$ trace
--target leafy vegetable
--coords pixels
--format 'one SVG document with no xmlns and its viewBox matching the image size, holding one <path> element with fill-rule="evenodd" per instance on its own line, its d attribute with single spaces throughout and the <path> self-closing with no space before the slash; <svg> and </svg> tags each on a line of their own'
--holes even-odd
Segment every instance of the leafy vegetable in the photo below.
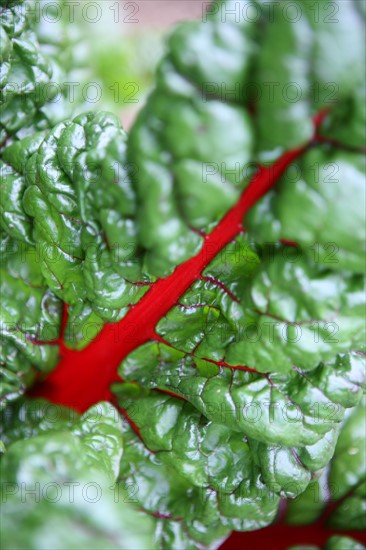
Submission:
<svg viewBox="0 0 366 550">
<path fill-rule="evenodd" d="M 135 255 L 135 250 L 131 248 L 136 234 L 132 216 L 135 208 L 134 198 L 126 168 L 123 162 L 125 146 L 125 135 L 118 122 L 112 115 L 102 113 L 95 115 L 90 113 L 78 117 L 71 122 L 61 123 L 45 138 L 37 152 L 29 161 L 30 184 L 24 195 L 23 202 L 25 210 L 34 220 L 33 238 L 40 246 L 44 253 L 42 269 L 49 285 L 69 305 L 93 302 L 95 312 L 107 320 L 118 320 L 124 312 L 122 308 L 141 297 L 145 290 L 135 283 L 143 283 L 139 268 L 128 260 Z"/>
<path fill-rule="evenodd" d="M 327 518 L 327 523 L 333 527 L 343 529 L 366 529 L 365 518 L 366 496 L 366 452 L 364 443 L 366 402 L 364 397 L 362 402 L 347 414 L 330 467 L 319 478 L 312 481 L 304 493 L 298 496 L 294 501 L 289 503 L 287 517 L 288 523 L 308 523 L 314 521 L 324 508 L 324 497 L 330 499 L 333 505 L 337 504 Z"/>
<path fill-rule="evenodd" d="M 79 419 L 67 417 L 62 421 L 46 425 L 41 411 L 50 413 L 50 407 L 41 402 L 32 402 L 32 420 L 35 420 L 34 410 L 40 421 L 38 426 L 34 422 L 27 439 L 21 439 L 10 444 L 2 462 L 2 516 L 3 520 L 2 543 L 7 546 L 20 548 L 60 548 L 60 544 L 67 548 L 111 548 L 136 549 L 155 548 L 152 533 L 152 523 L 148 517 L 135 510 L 120 497 L 111 483 L 115 481 L 122 452 L 121 426 L 117 411 L 108 403 L 101 403 L 90 409 Z M 19 411 L 19 416 L 31 414 L 26 402 Z M 28 481 L 32 480 L 33 492 Z M 43 522 L 47 516 L 47 525 Z M 24 429 L 31 428 L 25 424 Z"/>
<path fill-rule="evenodd" d="M 38 109 L 46 102 L 47 96 L 44 92 L 52 77 L 52 68 L 48 56 L 41 51 L 38 45 L 36 36 L 32 29 L 30 20 L 25 9 L 27 5 L 18 0 L 12 1 L 2 0 L 0 17 L 1 49 L 1 78 L 0 85 L 1 117 L 0 121 L 1 125 L 0 143 L 8 141 L 9 137 L 21 130 L 30 126 L 37 114 Z"/>
<path fill-rule="evenodd" d="M 0 18 L 0 57 L 1 65 L 0 88 L 0 150 L 15 139 L 34 134 L 38 130 L 50 128 L 58 122 L 79 112 L 87 109 L 82 91 L 87 80 L 91 75 L 81 40 L 80 26 L 75 23 L 71 28 L 65 15 L 72 6 L 63 0 L 49 3 L 44 0 L 2 0 Z"/>
<path fill-rule="evenodd" d="M 127 407 L 127 411 L 140 428 L 142 443 L 130 429 L 127 436 L 128 443 L 124 459 L 121 463 L 120 479 L 139 488 L 137 498 L 141 506 L 149 512 L 157 513 L 164 519 L 157 531 L 162 540 L 159 545 L 171 548 L 193 548 L 200 544 L 209 547 L 218 542 L 232 529 L 247 530 L 266 526 L 275 518 L 279 499 L 261 482 L 259 470 L 253 462 L 248 445 L 239 434 L 232 433 L 227 427 L 203 419 L 197 410 L 180 400 L 171 397 L 152 394 Z M 150 424 L 152 417 L 155 425 Z"/>
<path fill-rule="evenodd" d="M 34 379 L 37 370 L 43 372 L 48 372 L 57 364 L 58 356 L 58 350 L 52 341 L 58 338 L 61 325 L 62 303 L 48 287 L 42 275 L 39 262 L 32 247 L 20 245 L 14 240 L 4 235 L 1 241 L 1 292 L 2 300 L 0 312 L 1 334 L 0 364 L 1 380 L 1 395 L 0 408 L 3 408 L 8 400 L 14 400 L 20 396 Z"/>
<path fill-rule="evenodd" d="M 6 527 L 2 542 L 10 548 L 217 548 L 232 530 L 253 531 L 275 524 L 287 502 L 286 522 L 320 524 L 325 506 L 328 522 L 338 533 L 327 541 L 325 549 L 360 548 L 357 535 L 365 512 L 364 402 L 365 362 L 364 293 L 363 124 L 364 13 L 356 1 L 334 2 L 340 24 L 315 16 L 325 4 L 299 1 L 290 4 L 301 12 L 301 19 L 285 16 L 280 3 L 241 2 L 242 11 L 259 10 L 260 18 L 232 17 L 236 2 L 218 0 L 209 7 L 208 19 L 179 25 L 169 38 L 167 52 L 158 69 L 155 86 L 128 137 L 115 116 L 105 112 L 71 113 L 66 95 L 55 109 L 44 92 L 51 81 L 73 70 L 62 32 L 59 39 L 35 20 L 23 2 L 1 2 L 1 79 L 2 279 L 3 308 L 1 315 L 3 432 L 2 487 Z M 55 402 L 20 397 L 32 383 L 57 365 L 60 350 L 62 362 L 34 392 Z M 22 491 L 39 486 L 40 494 L 24 500 Z M 93 503 L 84 492 L 86 486 L 101 492 Z M 122 331 L 122 337 L 107 336 L 110 323 Z M 91 344 L 90 326 L 102 333 Z"/>
</svg>

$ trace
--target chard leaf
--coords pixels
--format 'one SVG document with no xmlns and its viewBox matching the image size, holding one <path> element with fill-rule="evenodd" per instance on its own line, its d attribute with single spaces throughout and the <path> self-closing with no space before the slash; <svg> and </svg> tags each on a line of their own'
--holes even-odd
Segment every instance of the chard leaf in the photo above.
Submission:
<svg viewBox="0 0 366 550">
<path fill-rule="evenodd" d="M 127 484 L 138 487 L 136 497 L 143 508 L 172 519 L 181 518 L 185 528 L 194 541 L 209 546 L 215 538 L 223 537 L 227 529 L 252 530 L 270 524 L 276 514 L 279 498 L 261 482 L 259 470 L 252 459 L 249 445 L 243 436 L 234 433 L 227 427 L 207 420 L 189 404 L 172 396 L 152 392 L 145 397 L 124 404 L 129 417 L 138 427 L 141 440 L 130 429 L 121 466 L 120 478 Z"/>
<path fill-rule="evenodd" d="M 359 404 L 348 412 L 344 421 L 332 460 L 329 466 L 318 479 L 314 479 L 305 491 L 294 500 L 288 503 L 287 522 L 292 524 L 305 523 L 310 523 L 317 519 L 325 510 L 326 503 L 330 503 L 330 514 L 326 512 L 325 518 L 328 526 L 341 530 L 365 530 L 366 484 L 365 476 L 366 466 L 365 435 L 365 422 L 366 402 L 364 397 Z"/>
<path fill-rule="evenodd" d="M 157 278 L 170 274 L 181 263 L 206 250 L 207 238 L 220 222 L 248 186 L 256 193 L 271 172 L 264 169 L 287 150 L 303 154 L 298 178 L 286 172 L 276 191 L 269 193 L 243 220 L 247 235 L 239 224 L 232 229 L 234 238 L 209 264 L 204 260 L 192 286 L 156 319 L 144 344 L 125 357 L 119 372 L 124 380 L 113 387 L 126 420 L 122 422 L 114 406 L 103 402 L 79 416 L 40 400 L 32 410 L 25 399 L 4 410 L 4 433 L 1 445 L 5 519 L 4 546 L 24 548 L 216 548 L 231 530 L 249 531 L 264 528 L 275 520 L 281 498 L 290 499 L 288 522 L 315 521 L 328 497 L 339 503 L 328 522 L 338 529 L 363 527 L 365 504 L 363 404 L 359 405 L 364 381 L 364 289 L 362 277 L 365 248 L 361 150 L 364 133 L 364 9 L 355 1 L 330 3 L 341 19 L 337 24 L 315 16 L 326 4 L 298 0 L 289 7 L 302 13 L 298 22 L 290 19 L 279 2 L 218 0 L 209 7 L 207 19 L 181 25 L 170 35 L 166 55 L 159 67 L 154 88 L 127 138 L 117 118 L 105 112 L 73 114 L 49 130 L 52 120 L 61 118 L 43 95 L 52 78 L 61 76 L 60 65 L 47 54 L 61 55 L 62 39 L 45 40 L 39 48 L 25 3 L 1 1 L 0 143 L 3 204 L 0 210 L 4 255 L 2 327 L 4 402 L 19 398 L 38 373 L 47 373 L 57 362 L 63 300 L 69 316 L 65 342 L 80 349 L 92 339 L 87 329 L 118 321 L 142 303 L 140 322 L 144 323 L 143 297 Z M 68 491 L 55 500 L 43 491 L 47 485 L 57 489 L 76 483 L 73 499 Z M 103 492 L 96 505 L 85 498 L 84 488 L 93 484 Z M 358 545 L 341 536 L 329 540 L 327 550 Z M 39 498 L 23 501 L 22 487 L 42 488 Z M 256 21 L 229 10 L 257 10 L 265 5 Z M 315 136 L 312 117 L 320 112 L 320 127 Z M 253 83 L 260 97 L 246 95 Z M 85 387 L 100 383 L 97 377 L 85 382 Z M 300 97 L 292 100 L 293 83 Z M 107 360 L 97 367 L 108 372 Z M 321 498 L 311 507 L 316 490 Z M 277 84 L 271 93 L 268 82 Z"/>
<path fill-rule="evenodd" d="M 7 147 L 3 155 L 4 201 L 2 224 L 9 233 L 16 238 L 34 245 L 43 276 L 51 290 L 69 305 L 69 324 L 65 333 L 69 344 L 82 347 L 91 339 L 86 335 L 85 324 L 95 323 L 100 331 L 105 321 L 114 322 L 124 316 L 130 306 L 139 300 L 147 290 L 152 279 L 142 271 L 142 262 L 139 258 L 134 217 L 136 208 L 135 197 L 125 158 L 125 135 L 118 120 L 112 115 L 103 112 L 98 114 L 88 113 L 56 126 L 52 131 L 19 141 Z M 8 209 L 10 202 L 14 207 Z"/>
<path fill-rule="evenodd" d="M 194 229 L 210 229 L 235 202 L 249 179 L 242 176 L 253 154 L 253 129 L 249 114 L 244 105 L 230 97 L 222 98 L 217 73 L 227 89 L 232 89 L 245 82 L 254 49 L 251 38 L 254 28 L 245 18 L 240 18 L 239 24 L 228 20 L 224 26 L 216 16 L 210 16 L 205 24 L 194 22 L 182 25 L 171 35 L 168 53 L 158 69 L 156 87 L 133 127 L 129 136 L 128 159 L 139 168 L 136 184 L 139 201 L 139 238 L 147 249 L 146 261 L 148 270 L 157 275 L 165 275 L 175 266 L 198 252 L 203 243 L 202 238 Z M 210 54 L 211 65 L 196 52 L 203 48 Z"/>
<path fill-rule="evenodd" d="M 335 270 L 343 270 L 364 273 L 364 253 L 366 249 L 365 235 L 363 229 L 366 223 L 363 205 L 365 198 L 364 176 L 365 172 L 365 159 L 363 154 L 340 151 L 330 151 L 319 149 L 309 151 L 298 163 L 288 169 L 276 188 L 265 196 L 250 212 L 246 218 L 245 224 L 253 241 L 262 245 L 267 242 L 276 242 L 284 238 L 296 242 L 310 259 L 318 265 Z M 347 215 L 344 214 L 345 204 L 347 205 Z"/>
<path fill-rule="evenodd" d="M 1 107 L 0 124 L 0 146 L 13 135 L 21 129 L 31 125 L 37 115 L 37 111 L 47 99 L 47 87 L 52 80 L 52 65 L 46 53 L 40 50 L 36 35 L 32 29 L 30 19 L 27 15 L 27 5 L 22 2 L 5 2 L 1 9 L 0 18 L 0 33 L 1 41 L 0 54 L 1 64 L 0 87 L 0 103 Z"/>
<path fill-rule="evenodd" d="M 1 346 L 1 409 L 5 406 L 7 402 L 19 397 L 34 378 L 37 372 L 49 372 L 56 364 L 58 360 L 58 346 L 52 343 L 59 335 L 61 325 L 62 303 L 48 287 L 40 269 L 34 249 L 28 245 L 20 246 L 18 242 L 2 234 L 1 245 L 1 252 L 0 287 L 2 299 L 0 314 Z"/>
<path fill-rule="evenodd" d="M 363 147 L 365 142 L 365 132 L 366 110 L 365 106 L 366 88 L 365 80 L 362 76 L 366 60 L 364 44 L 365 36 L 365 23 L 364 3 L 353 0 L 349 2 L 338 0 L 332 3 L 328 14 L 324 15 L 327 9 L 322 2 L 318 1 L 313 5 L 315 11 L 310 16 L 311 4 L 305 0 L 302 4 L 304 12 L 309 14 L 309 19 L 314 28 L 312 78 L 315 84 L 313 94 L 320 104 L 331 108 L 328 116 L 324 119 L 322 132 L 326 135 L 349 147 Z M 349 27 L 353 29 L 352 36 L 349 32 Z"/>
<path fill-rule="evenodd" d="M 258 57 L 255 73 L 257 86 L 261 93 L 258 103 L 257 126 L 257 148 L 260 160 L 265 162 L 272 161 L 285 151 L 306 142 L 312 135 L 310 90 L 311 52 L 313 36 L 309 22 L 304 13 L 301 18 L 284 17 L 281 5 L 273 2 L 271 15 L 272 24 L 266 20 L 261 36 L 261 47 Z M 293 96 L 298 100 L 293 102 Z"/>
<path fill-rule="evenodd" d="M 2 543 L 14 547 L 31 549 L 40 548 L 82 548 L 86 545 L 91 548 L 126 549 L 135 548 L 139 550 L 156 547 L 153 537 L 153 521 L 130 505 L 119 499 L 113 483 L 118 472 L 122 449 L 121 425 L 117 411 L 108 403 L 101 403 L 85 413 L 70 430 L 60 424 L 47 431 L 44 423 L 37 436 L 31 427 L 30 437 L 16 441 L 9 445 L 1 463 L 2 483 L 2 516 L 4 528 L 2 532 Z M 47 515 L 47 525 L 43 522 Z"/>
</svg>

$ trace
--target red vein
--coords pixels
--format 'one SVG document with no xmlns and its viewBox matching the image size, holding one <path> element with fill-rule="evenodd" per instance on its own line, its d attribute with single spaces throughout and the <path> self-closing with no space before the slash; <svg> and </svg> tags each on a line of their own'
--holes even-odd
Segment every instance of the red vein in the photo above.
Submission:
<svg viewBox="0 0 366 550">
<path fill-rule="evenodd" d="M 230 365 L 228 364 L 224 361 L 217 361 L 210 359 L 205 358 L 201 358 L 201 360 L 206 361 L 207 361 L 221 367 L 226 368 L 233 370 L 238 370 L 260 374 L 264 376 L 264 373 L 260 373 L 255 369 L 248 366 L 242 365 Z"/>
<path fill-rule="evenodd" d="M 296 247 L 299 245 L 294 241 L 285 239 L 281 239 L 280 241 L 283 245 L 291 247 Z"/>
<path fill-rule="evenodd" d="M 118 400 L 114 396 L 111 400 L 113 404 L 118 410 L 128 423 L 136 435 L 140 440 L 151 453 L 155 454 L 155 452 L 148 448 L 145 442 L 142 437 L 140 430 L 138 426 L 133 420 L 126 410 L 120 406 Z"/>
<path fill-rule="evenodd" d="M 345 144 L 340 141 L 326 136 L 320 135 L 318 134 L 316 137 L 316 141 L 320 143 L 323 143 L 328 144 L 336 148 L 343 149 L 347 151 L 358 153 L 366 153 L 366 147 L 360 146 L 354 146 Z"/>
<path fill-rule="evenodd" d="M 142 508 L 139 510 L 153 517 L 155 517 L 159 519 L 174 521 L 183 521 L 183 518 L 179 517 L 175 517 L 169 514 L 163 514 L 158 512 L 150 511 L 144 508 Z"/>
<path fill-rule="evenodd" d="M 100 400 L 113 400 L 109 385 L 118 380 L 117 369 L 123 358 L 136 348 L 154 337 L 154 329 L 158 322 L 177 302 L 182 294 L 200 277 L 202 272 L 215 256 L 243 230 L 242 221 L 245 214 L 263 195 L 273 187 L 288 165 L 304 152 L 306 146 L 286 153 L 269 168 L 261 167 L 241 196 L 238 202 L 224 217 L 210 234 L 205 237 L 203 247 L 199 253 L 176 268 L 170 276 L 156 281 L 138 303 L 132 307 L 121 321 L 113 325 L 106 325 L 97 338 L 81 351 L 68 350 L 65 346 L 61 346 L 61 360 L 57 368 L 51 372 L 47 379 L 30 393 L 34 396 L 41 396 L 53 402 L 74 408 L 82 413 Z"/>
<path fill-rule="evenodd" d="M 211 283 L 219 287 L 234 301 L 238 303 L 239 303 L 239 299 L 227 288 L 225 284 L 218 280 L 212 277 L 206 276 L 201 276 L 201 279 Z"/>
<path fill-rule="evenodd" d="M 152 388 L 152 391 L 159 392 L 157 393 L 162 393 L 183 401 L 188 402 L 184 397 L 170 390 L 165 389 L 161 388 Z"/>
<path fill-rule="evenodd" d="M 196 358 L 202 361 L 206 361 L 215 365 L 221 367 L 227 368 L 233 370 L 239 370 L 252 372 L 257 374 L 266 375 L 263 373 L 259 373 L 256 369 L 243 365 L 230 365 L 224 361 L 220 361 L 203 357 L 195 357 L 195 351 L 190 352 L 186 352 L 183 350 L 179 350 L 179 348 L 169 342 L 157 333 L 155 331 L 154 335 L 154 339 L 159 342 L 171 348 L 176 349 L 185 353 L 189 357 L 190 355 L 193 359 Z"/>
</svg>

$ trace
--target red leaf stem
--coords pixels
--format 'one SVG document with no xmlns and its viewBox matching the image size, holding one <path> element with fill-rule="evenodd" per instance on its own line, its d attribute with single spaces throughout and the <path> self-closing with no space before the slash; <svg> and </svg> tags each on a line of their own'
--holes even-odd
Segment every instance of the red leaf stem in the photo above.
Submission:
<svg viewBox="0 0 366 550">
<path fill-rule="evenodd" d="M 176 268 L 170 276 L 157 280 L 137 304 L 133 306 L 121 321 L 112 325 L 106 325 L 98 336 L 87 347 L 80 351 L 70 350 L 61 344 L 61 360 L 56 369 L 51 372 L 45 380 L 37 385 L 29 394 L 45 398 L 52 402 L 71 407 L 82 413 L 100 400 L 112 400 L 110 384 L 118 380 L 117 369 L 123 359 L 132 351 L 155 336 L 155 327 L 161 318 L 174 306 L 185 291 L 201 276 L 202 272 L 215 256 L 243 230 L 243 217 L 260 198 L 274 186 L 286 168 L 306 150 L 306 146 L 286 153 L 270 167 L 261 167 L 241 195 L 235 206 L 229 210 L 213 231 L 205 237 L 203 247 L 199 253 Z"/>
</svg>

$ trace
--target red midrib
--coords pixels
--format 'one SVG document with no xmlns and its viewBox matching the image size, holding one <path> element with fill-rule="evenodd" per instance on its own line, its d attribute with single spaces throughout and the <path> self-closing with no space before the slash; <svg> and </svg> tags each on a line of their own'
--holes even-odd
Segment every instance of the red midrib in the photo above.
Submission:
<svg viewBox="0 0 366 550">
<path fill-rule="evenodd" d="M 61 343 L 61 360 L 56 369 L 31 392 L 32 396 L 44 397 L 53 402 L 74 408 L 79 412 L 83 412 L 96 403 L 102 400 L 111 400 L 112 396 L 109 388 L 111 383 L 118 380 L 117 369 L 123 358 L 136 348 L 154 337 L 156 324 L 178 301 L 184 292 L 200 277 L 203 270 L 218 253 L 243 230 L 242 220 L 246 212 L 273 186 L 289 164 L 304 151 L 304 147 L 286 153 L 270 168 L 261 168 L 244 191 L 236 205 L 228 212 L 212 232 L 205 237 L 203 247 L 199 253 L 176 268 L 171 275 L 156 282 L 136 305 L 132 307 L 121 321 L 112 325 L 106 325 L 96 339 L 81 351 L 70 350 Z"/>
<path fill-rule="evenodd" d="M 183 293 L 201 276 L 204 269 L 220 250 L 232 240 L 243 230 L 242 221 L 245 214 L 267 191 L 271 189 L 289 164 L 297 158 L 308 146 L 284 154 L 270 169 L 262 168 L 242 194 L 238 202 L 225 216 L 211 234 L 205 237 L 204 244 L 200 253 L 175 269 L 169 277 L 158 280 L 144 296 L 118 324 L 107 325 L 93 342 L 81 352 L 68 349 L 61 341 L 61 360 L 56 369 L 30 392 L 31 396 L 44 397 L 55 403 L 71 407 L 82 413 L 100 400 L 107 400 L 119 406 L 115 397 L 111 393 L 109 388 L 112 382 L 120 380 L 117 374 L 117 369 L 123 358 L 140 345 L 156 337 L 155 328 L 159 320 L 176 304 Z M 281 521 L 270 526 L 263 530 L 240 533 L 234 532 L 224 544 L 221 550 L 230 550 L 240 547 L 274 550 L 286 550 L 290 545 L 305 544 L 324 545 L 330 535 L 340 534 L 350 536 L 361 542 L 366 543 L 366 534 L 358 531 L 344 532 L 328 529 L 322 516 L 315 524 L 303 526 L 290 526 Z M 320 140 L 316 132 L 327 112 L 322 112 L 314 118 L 315 134 L 313 142 Z M 130 420 L 136 432 L 140 432 L 138 427 Z"/>
<path fill-rule="evenodd" d="M 317 548 L 322 548 L 330 537 L 336 535 L 350 537 L 361 543 L 366 544 L 366 533 L 359 531 L 343 531 L 329 528 L 320 521 L 307 525 L 289 525 L 285 523 L 276 523 L 265 528 L 259 531 L 234 532 L 220 548 L 220 550 L 236 550 L 239 548 L 263 550 L 287 550 L 294 546 L 313 545 Z"/>
</svg>

